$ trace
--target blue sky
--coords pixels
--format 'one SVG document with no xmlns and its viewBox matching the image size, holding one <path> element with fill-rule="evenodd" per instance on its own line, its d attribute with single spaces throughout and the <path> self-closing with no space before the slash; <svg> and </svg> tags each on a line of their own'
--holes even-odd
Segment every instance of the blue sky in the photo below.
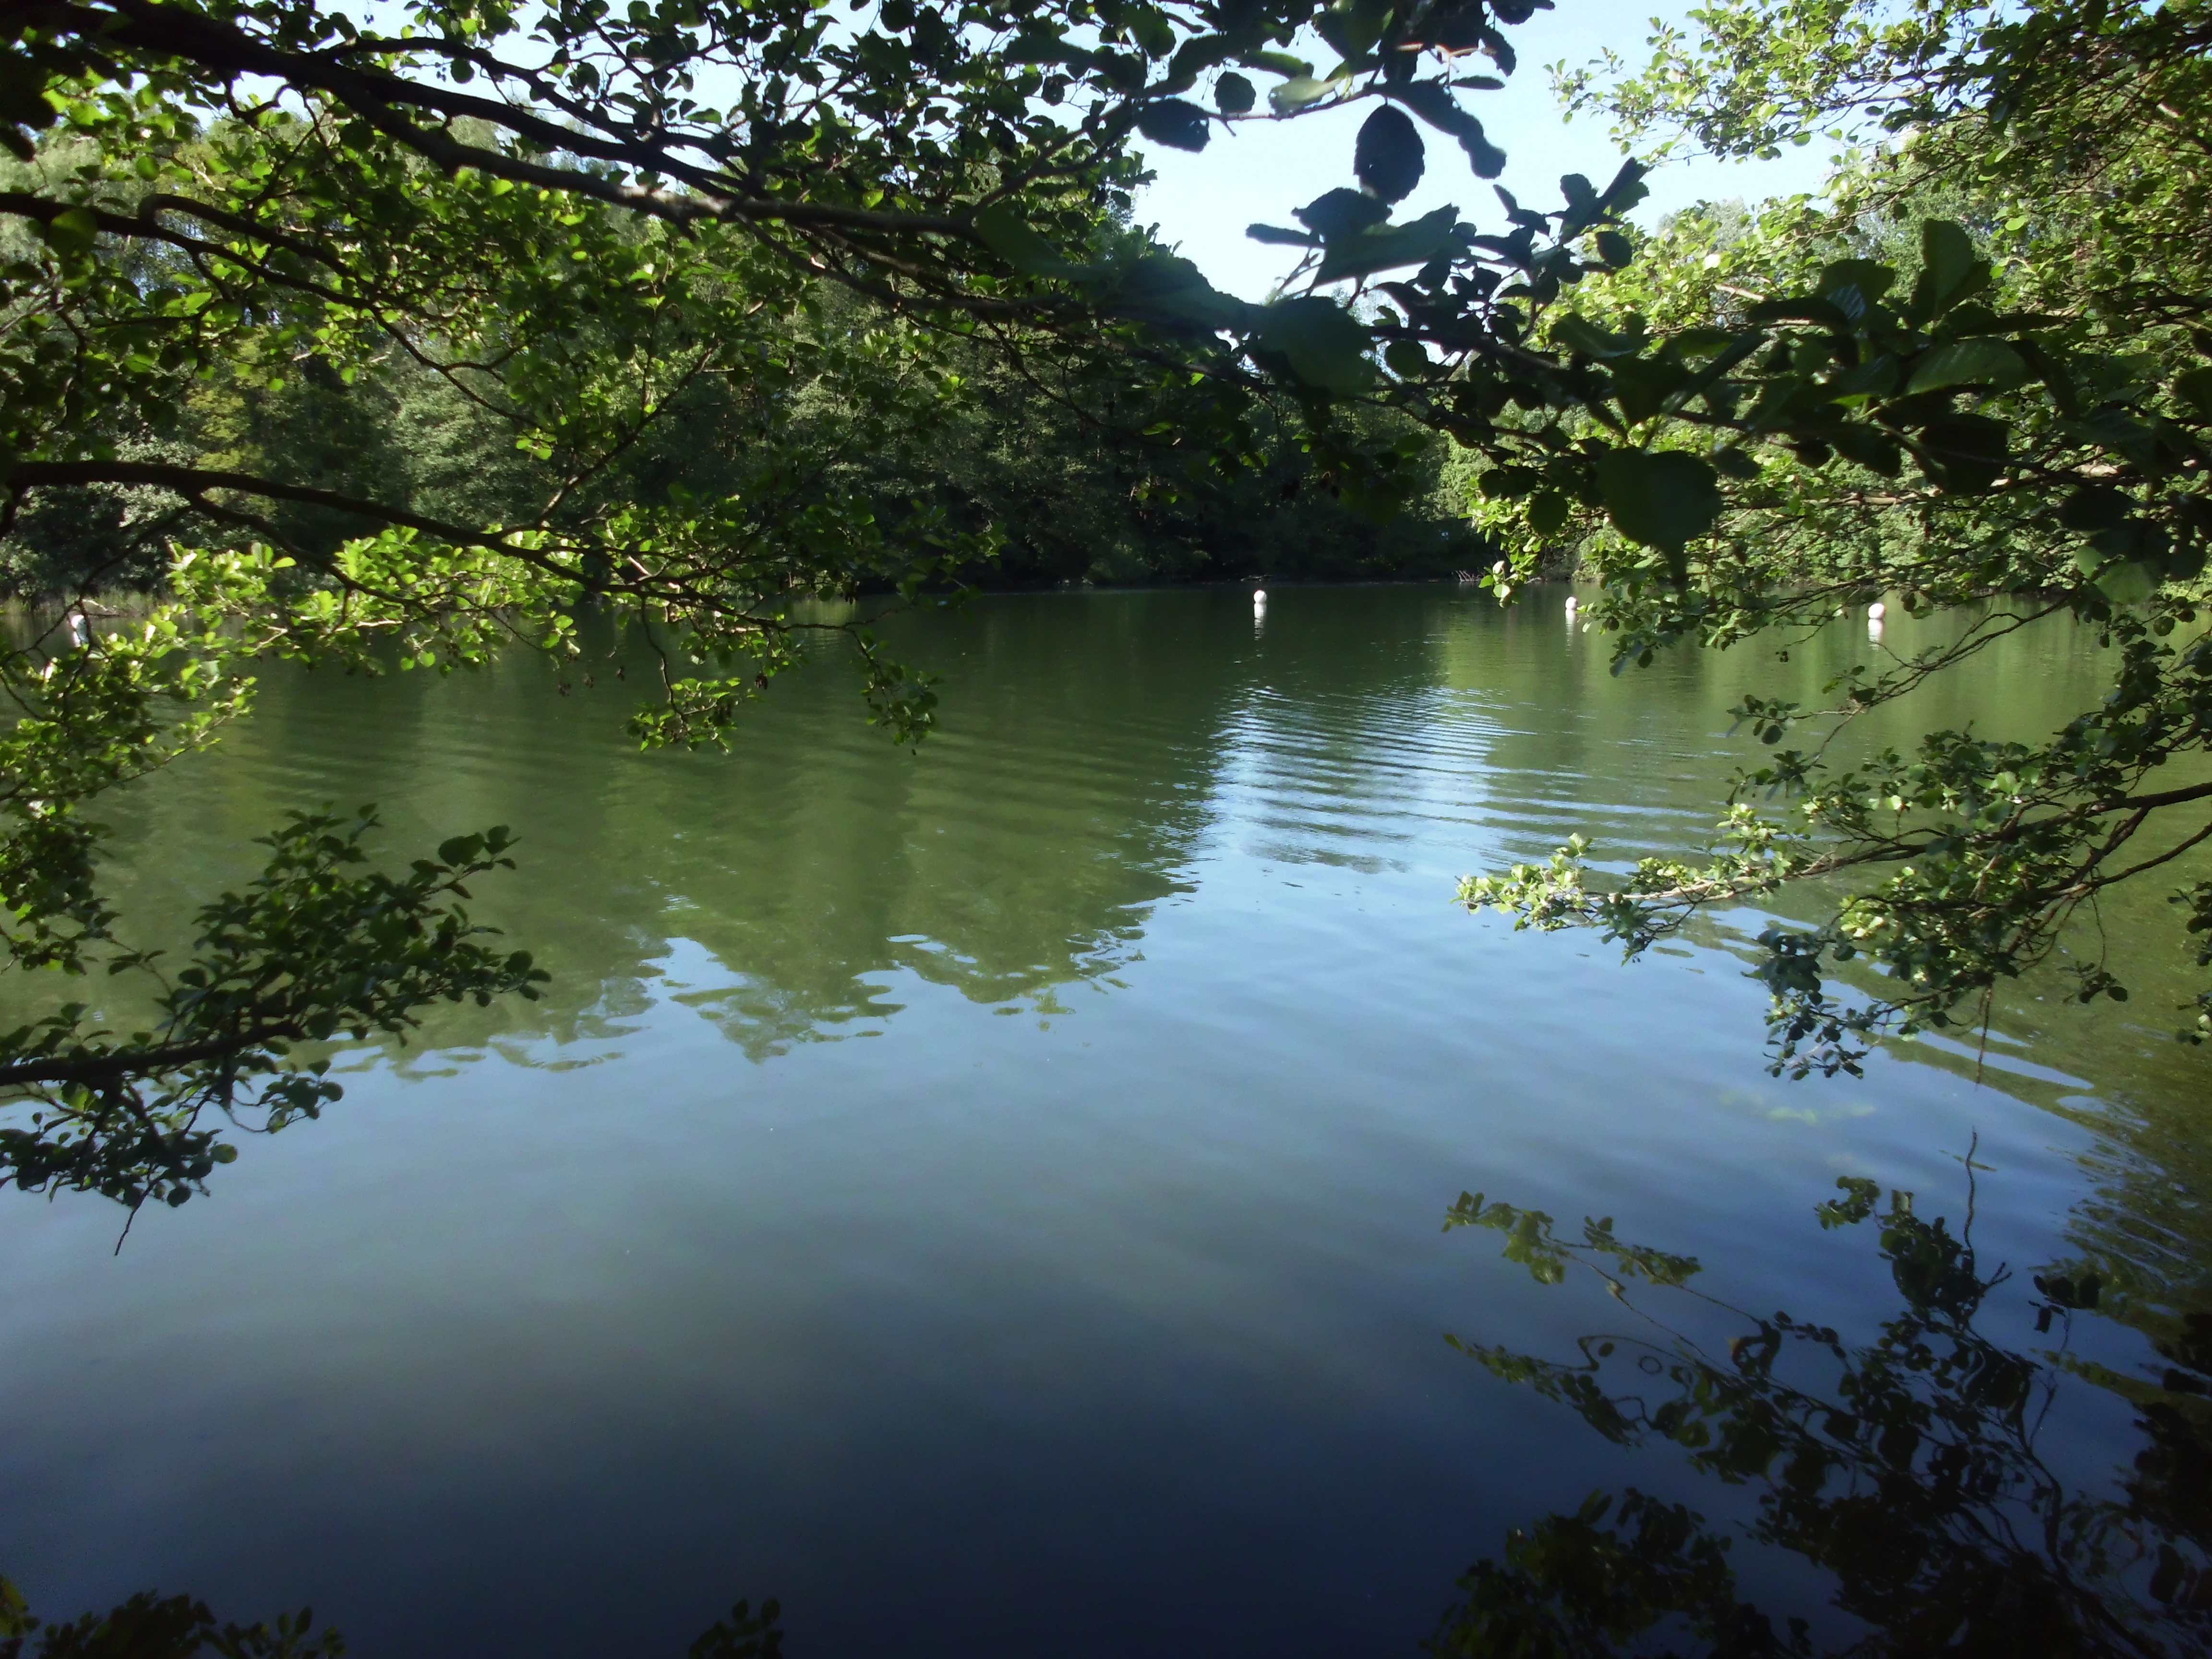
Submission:
<svg viewBox="0 0 2212 1659">
<path fill-rule="evenodd" d="M 1374 106 L 1370 101 L 1346 111 L 1243 126 L 1194 155 L 1152 146 L 1146 152 L 1158 179 L 1136 200 L 1136 216 L 1196 262 L 1216 286 L 1249 300 L 1261 300 L 1291 263 L 1295 251 L 1252 242 L 1243 233 L 1249 222 L 1292 225 L 1291 210 L 1334 186 L 1352 185 L 1351 161 L 1357 127 Z M 1651 0 L 1563 0 L 1559 8 L 1507 33 L 1519 53 L 1519 70 L 1502 92 L 1466 94 L 1468 105 L 1509 158 L 1502 182 L 1528 206 L 1556 207 L 1559 175 L 1579 171 L 1601 186 L 1613 175 L 1625 155 L 1600 118 L 1565 119 L 1553 95 L 1547 66 L 1559 60 L 1579 64 L 1609 46 L 1632 63 L 1641 63 L 1653 13 Z M 1672 160 L 1649 179 L 1653 195 L 1633 216 L 1644 222 L 1702 199 L 1759 198 L 1817 188 L 1826 169 L 1830 149 L 1816 143 L 1770 162 L 1720 163 L 1704 157 Z M 1424 128 L 1428 144 L 1428 173 L 1397 212 L 1402 219 L 1449 204 L 1486 229 L 1501 228 L 1502 213 L 1490 183 L 1475 178 L 1453 141 Z M 1668 3 L 1660 14 L 1680 23 L 1689 7 Z"/>
</svg>

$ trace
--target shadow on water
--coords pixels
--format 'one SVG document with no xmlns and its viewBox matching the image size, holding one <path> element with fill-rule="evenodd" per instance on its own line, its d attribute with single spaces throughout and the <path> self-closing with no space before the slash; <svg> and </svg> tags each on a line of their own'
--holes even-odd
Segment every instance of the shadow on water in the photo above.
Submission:
<svg viewBox="0 0 2212 1659">
<path fill-rule="evenodd" d="M 1609 1218 L 1589 1218 L 1569 1238 L 1547 1214 L 1463 1194 L 1446 1224 L 1503 1233 L 1505 1256 L 1548 1286 L 1584 1273 L 1613 1301 L 1615 1318 L 1577 1340 L 1573 1359 L 1550 1358 L 1475 1339 L 1451 1342 L 1490 1372 L 1571 1411 L 1611 1444 L 1674 1459 L 1660 1479 L 1688 1471 L 1731 1513 L 1717 1522 L 1688 1504 L 1628 1486 L 1516 1528 L 1500 1556 L 1477 1564 L 1425 1650 L 1432 1654 L 1556 1659 L 1662 1650 L 1745 1659 L 1780 1655 L 2168 1656 L 2203 1652 L 2212 1630 L 2212 1310 L 2197 1310 L 2138 1342 L 2101 1313 L 2103 1276 L 2078 1266 L 2026 1275 L 1986 1262 L 1973 1244 L 1977 1170 L 1969 1151 L 1961 1218 L 1923 1215 L 1911 1194 L 1849 1176 L 1815 1212 L 1821 1229 L 1866 1236 L 1902 1305 L 1870 1331 L 1738 1306 L 1711 1287 L 1698 1261 L 1618 1238 Z"/>
</svg>

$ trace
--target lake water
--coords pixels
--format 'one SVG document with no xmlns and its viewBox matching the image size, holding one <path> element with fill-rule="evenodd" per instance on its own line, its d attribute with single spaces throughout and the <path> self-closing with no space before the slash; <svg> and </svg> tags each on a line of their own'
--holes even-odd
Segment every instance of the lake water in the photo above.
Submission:
<svg viewBox="0 0 2212 1659">
<path fill-rule="evenodd" d="M 244 1619 L 309 1602 L 363 1656 L 675 1654 L 738 1597 L 780 1597 L 793 1655 L 1414 1654 L 1510 1534 L 1634 1486 L 1730 1537 L 1741 1598 L 1842 1641 L 1891 1599 L 1917 1608 L 2029 1580 L 2127 1605 L 2186 1652 L 2211 1495 L 2201 1391 L 2212 1348 L 2207 1056 L 2172 1041 L 2190 981 L 2160 886 L 2105 915 L 2136 996 L 2081 1011 L 2054 978 L 2001 998 L 1989 1045 L 1904 1043 L 1875 1056 L 1863 1081 L 1770 1079 L 1740 914 L 1632 967 L 1594 936 L 1524 934 L 1454 907 L 1455 879 L 1589 834 L 1608 862 L 1700 844 L 1729 771 L 1753 756 L 1725 711 L 1745 689 L 1814 688 L 1870 646 L 1854 620 L 1775 663 L 1684 653 L 1619 679 L 1545 590 L 1508 613 L 1473 589 L 1281 590 L 1259 623 L 1241 592 L 999 597 L 889 625 L 902 654 L 943 674 L 943 727 L 915 755 L 865 724 L 854 676 L 826 661 L 777 684 L 725 756 L 640 755 L 621 729 L 634 687 L 604 664 L 566 696 L 535 660 L 453 678 L 270 674 L 257 714 L 222 745 L 117 800 L 122 908 L 158 929 L 255 867 L 252 842 L 289 807 L 379 801 L 393 862 L 458 831 L 513 823 L 521 868 L 483 884 L 480 908 L 554 974 L 544 1002 L 437 1014 L 418 1042 L 344 1054 L 348 1095 L 320 1121 L 243 1143 L 201 1200 L 135 1222 L 94 1197 L 0 1200 L 0 1568 L 55 1616 L 159 1585 Z M 2058 628 L 1982 658 L 1923 712 L 2002 735 L 2039 736 L 2096 695 L 2095 641 Z M 1909 1425 L 1887 1420 L 1858 1356 L 1928 1287 L 1891 1189 L 1960 1235 L 1972 1186 L 1978 1291 L 1911 1326 L 1899 1400 L 1934 1403 Z M 1649 1285 L 1601 1252 L 1605 1276 L 1446 1216 L 1464 1190 L 1699 1261 L 1687 1288 Z M 1768 1436 L 1826 1436 L 1832 1462 L 1794 1534 L 1767 1455 L 1714 1455 L 1730 1410 Z M 1778 1309 L 1838 1334 L 1796 1357 L 1780 1395 L 1753 1376 Z M 1839 1176 L 1870 1179 L 1890 1219 L 1820 1225 Z M 1948 1443 L 2016 1483 L 1961 1492 Z M 1679 1388 L 1709 1408 L 1708 1433 L 1653 1412 Z M 2095 1563 L 2067 1528 L 2104 1516 Z M 2024 1355 L 2021 1399 L 1986 1382 Z"/>
</svg>

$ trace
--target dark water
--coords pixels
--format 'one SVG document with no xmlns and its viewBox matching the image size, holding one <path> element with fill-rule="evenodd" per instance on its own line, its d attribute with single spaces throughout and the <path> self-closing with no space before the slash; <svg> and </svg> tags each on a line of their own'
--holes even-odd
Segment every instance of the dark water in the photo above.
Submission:
<svg viewBox="0 0 2212 1659">
<path fill-rule="evenodd" d="M 483 888 L 482 908 L 555 974 L 545 1002 L 441 1015 L 416 1047 L 349 1054 L 347 1097 L 321 1121 L 248 1142 L 203 1200 L 140 1220 L 118 1257 L 118 1212 L 94 1198 L 0 1201 L 0 1568 L 55 1614 L 160 1584 L 251 1616 L 309 1601 L 364 1655 L 674 1655 L 737 1596 L 780 1596 L 793 1654 L 1403 1654 L 1474 1638 L 1460 1578 L 1520 1529 L 1598 1560 L 1631 1486 L 1735 1540 L 1730 1594 L 1829 1642 L 1992 1595 L 1985 1631 L 2110 1608 L 2112 1650 L 2195 1651 L 2212 1466 L 2201 1451 L 2208 1350 L 2207 1058 L 2171 1040 L 2187 979 L 2160 888 L 2104 917 L 2137 995 L 2087 1012 L 2036 983 L 2002 1001 L 1988 1050 L 1919 1042 L 1875 1057 L 1863 1081 L 1779 1083 L 1763 1071 L 1759 995 L 1730 946 L 1759 919 L 1741 915 L 1632 968 L 1593 937 L 1522 935 L 1450 904 L 1455 878 L 1589 833 L 1608 860 L 1697 845 L 1729 769 L 1750 757 L 1724 710 L 1747 687 L 1813 689 L 1869 646 L 1855 623 L 1776 664 L 1686 655 L 1618 681 L 1547 594 L 1511 615 L 1457 589 L 1278 592 L 1260 629 L 1237 592 L 1010 597 L 892 625 L 901 650 L 945 673 L 943 729 L 916 757 L 889 747 L 833 663 L 778 685 L 728 757 L 640 756 L 621 734 L 626 684 L 560 696 L 536 662 L 452 679 L 270 676 L 258 714 L 225 744 L 118 803 L 125 910 L 170 921 L 254 866 L 252 840 L 289 805 L 381 802 L 392 858 L 495 821 L 522 831 L 521 870 Z M 2094 641 L 2051 629 L 1983 659 L 1923 715 L 2033 737 L 2094 696 Z M 1608 1249 L 1559 1255 L 1525 1208 L 1702 1263 L 1697 1275 Z M 1712 1596 L 1615 1563 L 1590 1581 L 1692 1609 Z M 1814 1216 L 1844 1176 L 1874 1182 L 1864 1218 Z M 1447 1229 L 1463 1190 L 1517 1207 Z"/>
</svg>

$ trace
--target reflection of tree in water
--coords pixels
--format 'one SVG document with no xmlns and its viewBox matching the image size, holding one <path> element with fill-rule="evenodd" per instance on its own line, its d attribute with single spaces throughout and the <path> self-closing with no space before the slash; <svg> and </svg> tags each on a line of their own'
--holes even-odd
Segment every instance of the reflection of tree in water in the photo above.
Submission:
<svg viewBox="0 0 2212 1659">
<path fill-rule="evenodd" d="M 797 1041 L 850 1034 L 897 1011 L 888 975 L 946 987 L 978 1003 L 1036 1005 L 1060 987 L 1103 981 L 1131 963 L 1154 906 L 1176 893 L 1210 811 L 1226 710 L 1251 672 L 1248 606 L 1231 592 L 1212 612 L 1190 594 L 1006 601 L 901 620 L 897 647 L 946 674 L 945 729 L 911 754 L 866 724 L 849 663 L 825 659 L 793 672 L 750 714 L 728 755 L 640 754 L 622 726 L 644 659 L 609 635 L 586 641 L 597 688 L 560 697 L 546 665 L 519 656 L 487 675 L 364 678 L 271 672 L 257 714 L 219 750 L 155 781 L 121 806 L 115 884 L 136 909 L 180 936 L 210 884 L 234 879 L 245 830 L 305 797 L 386 803 L 378 856 L 392 862 L 457 826 L 504 822 L 519 831 L 518 873 L 481 887 L 475 910 L 553 975 L 540 1002 L 438 1011 L 412 1054 L 381 1044 L 376 1061 L 441 1070 L 459 1051 L 493 1049 L 521 1064 L 575 1060 L 556 1050 L 619 1044 L 656 1006 L 678 998 L 758 1058 Z M 1231 641 L 1231 649 L 1194 648 L 1193 628 Z"/>
<path fill-rule="evenodd" d="M 483 890 L 481 914 L 534 951 L 553 978 L 538 1004 L 450 1015 L 428 1038 L 439 1048 L 493 1046 L 520 1062 L 544 1062 L 545 1047 L 618 1039 L 658 1002 L 692 1007 L 753 1057 L 881 1026 L 920 984 L 945 987 L 971 1001 L 1049 1015 L 1084 985 L 1111 985 L 1136 962 L 1156 908 L 1186 890 L 1255 684 L 1304 709 L 1284 765 L 1314 797 L 1309 840 L 1347 823 L 1371 840 L 1387 827 L 1363 808 L 1403 805 L 1406 707 L 1433 678 L 1431 609 L 1389 590 L 1337 594 L 1294 611 L 1263 654 L 1253 643 L 1243 592 L 1031 596 L 902 618 L 890 627 L 896 650 L 944 673 L 944 728 L 911 755 L 864 723 L 847 665 L 823 661 L 789 676 L 750 713 L 728 755 L 638 755 L 620 732 L 622 693 L 603 670 L 596 697 L 552 698 L 524 672 L 427 687 L 438 708 L 384 727 L 383 775 L 349 776 L 341 787 L 368 799 L 442 779 L 423 808 L 431 823 L 505 821 L 522 830 L 520 878 Z M 370 717 L 365 688 L 325 681 L 271 692 L 303 703 L 266 727 L 285 744 L 261 770 L 273 778 L 332 760 Z"/>
<path fill-rule="evenodd" d="M 342 1633 L 326 1627 L 318 1632 L 311 1608 L 250 1626 L 219 1620 L 206 1603 L 191 1595 L 139 1592 L 110 1609 L 56 1623 L 33 1616 L 18 1589 L 0 1577 L 0 1659 L 339 1659 L 347 1650 Z M 755 1613 L 744 1600 L 690 1644 L 688 1659 L 781 1659 L 783 1651 L 779 1604 L 771 1598 Z"/>
<path fill-rule="evenodd" d="M 1911 1195 L 1849 1177 L 1817 1216 L 1826 1230 L 1871 1224 L 1903 1309 L 1866 1342 L 1782 1312 L 1761 1317 L 1697 1289 L 1698 1262 L 1620 1240 L 1608 1220 L 1586 1221 L 1578 1242 L 1559 1237 L 1548 1215 L 1463 1195 L 1446 1223 L 1504 1233 L 1506 1255 L 1550 1285 L 1579 1267 L 1596 1275 L 1639 1322 L 1626 1332 L 1585 1335 L 1574 1364 L 1453 1339 L 1492 1372 L 1569 1407 L 1604 1437 L 1626 1448 L 1670 1442 L 1698 1474 L 1751 1492 L 1756 1512 L 1741 1530 L 1750 1543 L 1796 1555 L 1830 1577 L 1832 1607 L 1858 1628 L 1835 1638 L 1744 1596 L 1731 1535 L 1688 1508 L 1630 1488 L 1512 1534 L 1501 1559 L 1476 1565 L 1428 1648 L 1440 1655 L 1559 1656 L 1650 1651 L 1762 1654 L 2162 1655 L 2201 1652 L 2212 1637 L 2212 1319 L 2201 1316 L 2153 1340 L 2162 1362 L 2155 1376 L 2130 1376 L 2069 1352 L 2077 1316 L 2096 1316 L 2103 1285 L 2090 1272 L 2036 1275 L 2035 1330 L 2058 1346 L 2037 1355 L 2014 1350 L 1978 1328 L 2007 1268 L 1984 1273 L 1972 1243 L 1972 1191 L 1961 1231 L 1916 1213 Z M 2068 1392 L 2088 1384 L 2128 1401 L 2146 1441 L 2131 1470 L 2101 1492 L 2062 1476 Z M 1685 1328 L 1717 1321 L 1731 1331 L 1724 1343 Z M 1680 1311 L 1665 1318 L 1643 1306 L 1656 1297 Z"/>
<path fill-rule="evenodd" d="M 679 996 L 757 1059 L 798 1041 L 828 1039 L 877 1024 L 900 1006 L 890 975 L 949 988 L 973 1002 L 1048 1008 L 1056 987 L 1107 980 L 1133 959 L 1154 906 L 1178 891 L 1203 828 L 1218 762 L 1212 740 L 1237 665 L 1173 645 L 1161 632 L 1088 607 L 1040 600 L 1025 614 L 1005 605 L 938 622 L 928 651 L 950 673 L 947 726 L 915 756 L 896 752 L 853 716 L 850 689 L 834 670 L 793 685 L 731 756 L 663 769 L 649 814 L 660 836 L 629 820 L 605 856 L 649 880 L 658 896 L 654 926 L 698 946 L 714 964 L 694 975 L 683 951 Z"/>
</svg>

